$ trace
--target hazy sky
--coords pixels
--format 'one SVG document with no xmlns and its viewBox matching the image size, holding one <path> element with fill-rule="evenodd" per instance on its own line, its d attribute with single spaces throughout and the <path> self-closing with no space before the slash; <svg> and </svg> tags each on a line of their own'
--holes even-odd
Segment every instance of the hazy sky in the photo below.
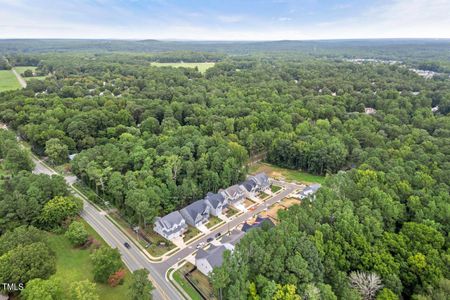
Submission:
<svg viewBox="0 0 450 300">
<path fill-rule="evenodd" d="M 9 0 L 0 0 L 0 38 L 104 38 L 127 39 L 180 39 L 203 40 L 260 40 L 358 38 L 412 38 L 416 37 L 441 38 L 450 38 L 450 0 L 351 0 L 345 1 L 317 0 L 220 0 L 203 0 L 193 1 L 171 0 Z"/>
</svg>

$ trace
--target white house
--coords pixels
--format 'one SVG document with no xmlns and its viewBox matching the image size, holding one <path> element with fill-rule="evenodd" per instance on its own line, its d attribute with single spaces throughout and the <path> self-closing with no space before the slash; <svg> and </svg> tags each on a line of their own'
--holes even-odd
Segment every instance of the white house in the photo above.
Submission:
<svg viewBox="0 0 450 300">
<path fill-rule="evenodd" d="M 212 215 L 217 216 L 221 214 L 222 214 L 223 209 L 227 207 L 228 203 L 227 199 L 225 198 L 223 194 L 219 193 L 216 194 L 212 193 L 208 193 L 204 200 L 209 208 L 211 216 Z"/>
<path fill-rule="evenodd" d="M 154 225 L 154 231 L 156 232 L 165 238 L 169 240 L 180 236 L 187 230 L 187 226 L 185 221 L 180 212 L 175 211 L 165 216 L 156 218 Z"/>
</svg>

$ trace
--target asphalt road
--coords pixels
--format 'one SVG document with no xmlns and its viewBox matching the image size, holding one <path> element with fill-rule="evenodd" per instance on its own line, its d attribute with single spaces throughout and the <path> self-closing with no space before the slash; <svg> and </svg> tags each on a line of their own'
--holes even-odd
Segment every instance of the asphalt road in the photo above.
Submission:
<svg viewBox="0 0 450 300">
<path fill-rule="evenodd" d="M 153 292 L 153 299 L 160 300 L 158 299 L 179 300 L 184 299 L 170 282 L 166 280 L 165 276 L 166 270 L 156 269 L 154 265 L 148 259 L 127 237 L 124 233 L 117 228 L 102 212 L 98 211 L 95 207 L 85 200 L 84 196 L 72 188 L 73 195 L 82 199 L 84 203 L 84 208 L 80 215 L 84 218 L 97 233 L 112 247 L 118 249 L 122 256 L 122 259 L 128 268 L 132 271 L 139 269 L 145 268 L 149 271 L 151 280 L 155 288 Z M 33 156 L 32 158 L 35 164 L 35 168 L 33 173 L 38 174 L 57 175 L 57 173 L 48 167 L 40 160 Z M 128 242 L 131 246 L 130 250 L 123 246 L 124 242 Z M 69 185 L 72 181 L 72 177 L 65 178 Z"/>
<path fill-rule="evenodd" d="M 294 191 L 300 187 L 296 184 L 280 183 L 287 188 L 263 203 L 257 206 L 255 210 L 247 212 L 233 219 L 227 224 L 222 225 L 196 241 L 192 244 L 192 248 L 187 247 L 181 250 L 166 260 L 162 262 L 156 262 L 151 264 L 156 268 L 159 273 L 165 272 L 171 267 L 175 264 L 181 261 L 186 257 L 192 254 L 197 251 L 196 245 L 202 242 L 206 242 L 208 238 L 215 238 L 216 234 L 220 232 L 223 236 L 228 230 L 228 228 L 231 230 L 239 224 L 244 222 L 248 219 L 260 213 L 267 207 L 272 205 L 278 201 L 281 200 Z"/>
<path fill-rule="evenodd" d="M 184 299 L 170 282 L 165 277 L 167 270 L 197 251 L 196 245 L 202 242 L 206 242 L 208 238 L 215 238 L 217 232 L 223 234 L 261 212 L 266 208 L 281 200 L 300 187 L 294 183 L 275 182 L 286 187 L 281 192 L 263 203 L 256 206 L 255 210 L 249 211 L 239 216 L 234 218 L 227 224 L 225 224 L 213 230 L 190 245 L 182 249 L 167 259 L 160 262 L 153 262 L 148 259 L 146 255 L 142 253 L 140 249 L 132 243 L 122 231 L 106 217 L 106 214 L 98 210 L 85 199 L 84 195 L 76 191 L 72 186 L 74 180 L 73 176 L 67 176 L 66 181 L 72 188 L 73 195 L 82 199 L 84 203 L 84 208 L 80 215 L 90 224 L 93 228 L 110 246 L 119 250 L 122 256 L 122 259 L 128 268 L 132 271 L 143 268 L 145 268 L 149 271 L 151 280 L 155 287 L 153 294 L 154 299 L 166 299 L 173 300 Z M 49 175 L 56 175 L 57 173 L 48 167 L 41 161 L 37 158 L 33 156 L 33 160 L 36 166 L 33 173 L 41 173 Z M 132 246 L 129 250 L 122 244 L 127 241 Z"/>
</svg>

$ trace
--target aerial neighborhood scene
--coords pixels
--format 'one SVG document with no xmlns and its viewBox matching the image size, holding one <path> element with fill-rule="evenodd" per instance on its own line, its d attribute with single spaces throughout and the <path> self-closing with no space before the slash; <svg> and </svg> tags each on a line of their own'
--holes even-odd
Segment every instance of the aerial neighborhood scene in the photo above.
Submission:
<svg viewBox="0 0 450 300">
<path fill-rule="evenodd" d="M 300 0 L 192 1 L 170 0 L 0 0 L 0 300 L 407 300 L 450 300 L 450 0 L 336 0 L 322 1 Z"/>
</svg>

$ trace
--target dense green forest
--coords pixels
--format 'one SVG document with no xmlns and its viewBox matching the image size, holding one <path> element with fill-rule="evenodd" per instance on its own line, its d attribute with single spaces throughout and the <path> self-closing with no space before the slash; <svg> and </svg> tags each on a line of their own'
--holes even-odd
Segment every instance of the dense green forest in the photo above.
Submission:
<svg viewBox="0 0 450 300">
<path fill-rule="evenodd" d="M 384 287 L 378 294 L 379 299 L 415 298 L 420 299 L 443 299 L 449 288 L 450 160 L 450 81 L 447 74 L 424 79 L 408 69 L 412 64 L 354 63 L 339 58 L 321 57 L 303 53 L 291 56 L 285 53 L 242 55 L 181 52 L 171 53 L 112 53 L 6 54 L 7 60 L 11 65 L 34 65 L 41 74 L 49 74 L 44 81 L 30 80 L 26 89 L 0 94 L 0 118 L 30 144 L 35 153 L 46 156 L 54 165 L 68 162 L 68 154 L 77 154 L 71 163 L 72 171 L 104 199 L 112 203 L 131 223 L 150 224 L 156 216 L 168 213 L 204 196 L 209 191 L 216 191 L 244 179 L 247 173 L 247 165 L 253 156 L 266 152 L 268 161 L 280 166 L 328 176 L 315 201 L 297 206 L 282 213 L 280 226 L 250 232 L 212 276 L 214 287 L 227 299 L 272 299 L 280 291 L 299 294 L 303 299 L 360 299 L 360 295 L 349 283 L 352 272 L 376 273 Z M 42 221 L 43 206 L 56 195 L 65 196 L 56 179 L 44 184 L 39 176 L 21 172 L 11 176 L 2 187 L 1 231 L 24 225 L 46 228 L 50 225 Z M 444 73 L 448 64 L 448 50 L 418 51 L 408 59 L 428 64 L 431 60 Z M 150 67 L 150 61 L 218 61 L 203 74 L 192 68 Z M 21 216 L 21 203 L 13 200 L 22 195 L 37 208 Z M 46 195 L 36 195 L 37 191 L 24 188 L 24 181 L 45 185 Z M 0 154 L 8 161 L 8 149 L 7 145 L 0 148 Z M 382 54 L 392 59 L 398 58 L 396 50 Z M 30 163 L 25 161 L 16 168 L 29 169 Z M 365 108 L 374 108 L 376 113 L 366 114 Z"/>
</svg>

